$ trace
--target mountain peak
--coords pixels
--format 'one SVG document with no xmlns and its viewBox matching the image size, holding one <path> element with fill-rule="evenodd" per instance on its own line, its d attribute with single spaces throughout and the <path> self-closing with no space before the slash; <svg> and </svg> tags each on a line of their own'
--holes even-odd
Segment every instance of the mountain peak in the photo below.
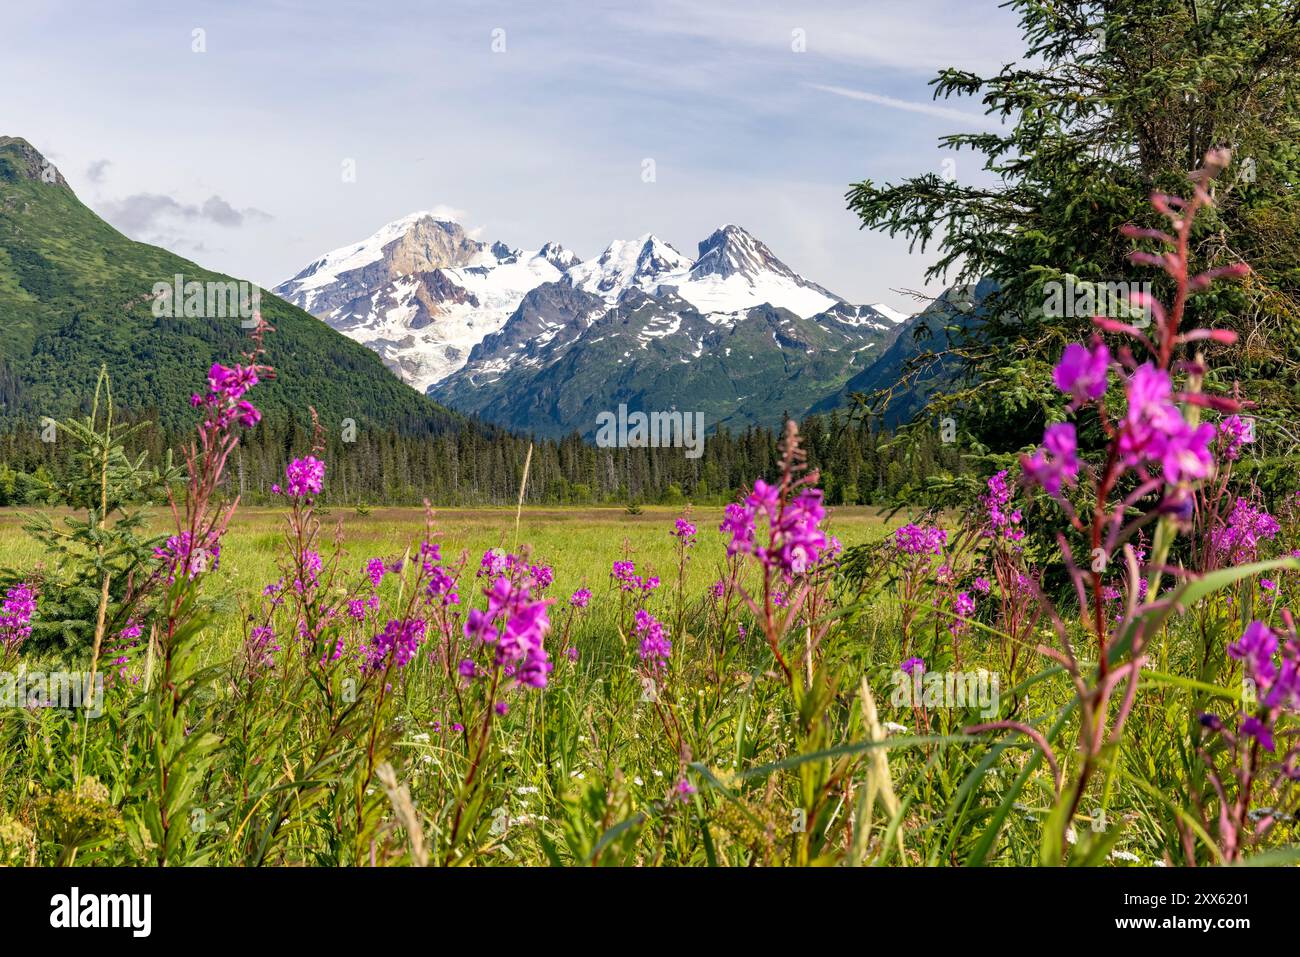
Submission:
<svg viewBox="0 0 1300 957">
<path fill-rule="evenodd" d="M 657 277 L 685 271 L 690 265 L 690 260 L 670 245 L 651 233 L 646 233 L 631 240 L 614 240 L 597 258 L 573 266 L 568 275 L 573 285 L 588 292 L 615 298 L 631 288 L 646 283 L 653 283 Z"/>
<path fill-rule="evenodd" d="M 0 180 L 12 180 L 23 179 L 55 185 L 70 189 L 67 182 L 55 166 L 25 139 L 18 137 L 0 136 Z"/>
<path fill-rule="evenodd" d="M 309 265 L 291 280 L 276 288 L 293 286 L 293 291 L 318 288 L 338 282 L 340 278 L 370 270 L 381 270 L 396 276 L 466 264 L 483 250 L 483 245 L 467 236 L 460 224 L 433 209 L 413 213 L 385 224 L 363 241 L 332 250 Z"/>
<path fill-rule="evenodd" d="M 739 274 L 751 279 L 761 273 L 773 273 L 791 279 L 801 281 L 800 277 L 776 257 L 767 246 L 742 227 L 732 224 L 726 224 L 715 230 L 709 237 L 698 244 L 698 256 L 691 269 L 692 276 L 696 278 L 709 275 L 715 275 L 724 278 Z"/>
<path fill-rule="evenodd" d="M 569 269 L 580 262 L 580 256 L 556 242 L 546 242 L 536 254 L 562 271 Z"/>
<path fill-rule="evenodd" d="M 507 263 L 512 263 L 517 261 L 521 251 L 510 247 L 502 241 L 496 241 L 491 246 L 489 251 L 496 258 L 498 262 Z"/>
</svg>

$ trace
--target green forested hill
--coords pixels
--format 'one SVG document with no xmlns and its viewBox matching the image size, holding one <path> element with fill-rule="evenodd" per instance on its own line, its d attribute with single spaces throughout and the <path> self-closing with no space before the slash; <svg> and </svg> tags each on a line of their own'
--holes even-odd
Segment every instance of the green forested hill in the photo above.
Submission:
<svg viewBox="0 0 1300 957">
<path fill-rule="evenodd" d="M 206 370 L 213 361 L 234 362 L 249 343 L 239 318 L 154 317 L 151 297 L 155 282 L 171 282 L 177 273 L 187 281 L 230 281 L 164 249 L 129 240 L 81 203 L 57 171 L 25 140 L 0 136 L 0 417 L 11 425 L 45 416 L 62 417 L 80 407 L 92 393 L 99 366 L 107 362 L 118 400 L 132 410 L 149 413 L 168 427 L 193 419 L 186 399 L 203 386 Z M 415 434 L 444 432 L 463 420 L 410 389 L 389 372 L 374 353 L 265 291 L 261 296 L 262 313 L 275 329 L 266 339 L 267 361 L 277 368 L 277 381 L 257 389 L 255 399 L 270 424 L 284 423 L 290 414 L 302 418 L 313 405 L 326 423 L 336 425 L 345 418 Z"/>
</svg>

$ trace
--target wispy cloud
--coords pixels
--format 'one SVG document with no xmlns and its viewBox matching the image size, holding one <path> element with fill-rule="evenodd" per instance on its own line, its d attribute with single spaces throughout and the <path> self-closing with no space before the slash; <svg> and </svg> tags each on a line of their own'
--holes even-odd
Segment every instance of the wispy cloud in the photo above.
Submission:
<svg viewBox="0 0 1300 957">
<path fill-rule="evenodd" d="M 998 118 L 971 113 L 933 103 L 910 101 L 870 92 L 820 84 L 806 84 L 811 88 L 838 96 L 870 103 L 890 108 L 921 114 L 983 128 L 1000 128 L 1001 124 Z"/>
<path fill-rule="evenodd" d="M 787 0 L 746 0 L 745 4 L 701 3 L 696 0 L 656 0 L 615 15 L 641 32 L 689 37 L 733 50 L 740 45 L 769 55 L 790 55 L 796 38 L 809 56 L 869 67 L 881 67 L 913 74 L 927 74 L 957 61 L 975 70 L 993 70 L 1019 51 L 1009 40 L 1008 24 L 1015 19 L 1009 12 L 996 9 L 996 4 L 946 0 L 876 0 L 866 5 L 857 0 L 819 0 L 814 4 L 792 4 Z"/>
<path fill-rule="evenodd" d="M 92 162 L 88 165 L 86 172 L 87 178 L 93 183 L 97 184 L 103 182 L 106 170 L 112 163 L 106 159 L 100 159 Z"/>
<path fill-rule="evenodd" d="M 218 195 L 211 196 L 201 204 L 185 204 L 168 195 L 155 193 L 139 193 L 102 204 L 105 218 L 129 234 L 136 236 L 146 236 L 154 233 L 165 224 L 180 221 L 204 221 L 227 227 L 238 227 L 251 220 L 268 221 L 273 218 L 268 214 L 255 208 L 239 210 Z"/>
</svg>

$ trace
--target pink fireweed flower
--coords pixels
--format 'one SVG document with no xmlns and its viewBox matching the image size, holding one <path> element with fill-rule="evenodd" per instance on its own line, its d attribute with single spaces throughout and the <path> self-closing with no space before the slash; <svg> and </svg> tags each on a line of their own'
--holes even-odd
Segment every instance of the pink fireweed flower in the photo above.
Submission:
<svg viewBox="0 0 1300 957">
<path fill-rule="evenodd" d="M 947 543 L 947 531 L 938 526 L 919 526 L 914 523 L 908 523 L 895 531 L 894 536 L 895 550 L 906 556 L 941 555 L 944 547 Z"/>
<path fill-rule="evenodd" d="M 985 531 L 985 537 L 1001 538 L 1013 544 L 1024 539 L 1025 531 L 1020 525 L 1023 516 L 1019 509 L 1007 509 L 1014 492 L 1007 480 L 1008 470 L 1001 470 L 987 480 L 987 491 L 981 495 L 980 501 L 986 510 L 990 528 Z"/>
<path fill-rule="evenodd" d="M 972 584 L 973 589 L 978 592 L 985 595 L 989 594 L 991 590 L 991 584 L 987 578 L 983 577 L 977 577 Z"/>
<path fill-rule="evenodd" d="M 578 588 L 571 596 L 569 601 L 570 606 L 574 608 L 583 609 L 587 607 L 591 598 L 591 593 L 589 589 L 585 588 Z"/>
<path fill-rule="evenodd" d="M 1266 722 L 1255 716 L 1247 716 L 1242 722 L 1240 728 L 1241 733 L 1245 736 L 1255 738 L 1265 750 L 1271 753 L 1275 752 L 1275 743 L 1273 735 L 1273 728 Z"/>
<path fill-rule="evenodd" d="M 635 563 L 628 561 L 615 561 L 612 566 L 611 577 L 624 592 L 640 592 L 643 596 L 647 596 L 660 586 L 660 579 L 656 576 L 642 577 L 635 574 Z"/>
<path fill-rule="evenodd" d="M 105 673 L 105 684 L 110 685 L 121 679 L 129 679 L 132 684 L 139 684 L 140 675 L 128 675 L 132 651 L 140 646 L 143 630 L 141 624 L 135 619 L 128 619 L 127 623 L 114 637 L 106 641 L 103 648 L 104 659 L 110 663 Z"/>
<path fill-rule="evenodd" d="M 444 607 L 459 604 L 459 595 L 455 588 L 456 580 L 447 570 L 440 566 L 433 566 L 429 571 L 429 580 L 425 588 L 426 601 L 437 602 Z"/>
<path fill-rule="evenodd" d="M 1150 363 L 1145 363 L 1137 368 L 1127 381 L 1128 406 L 1124 422 L 1124 430 L 1120 440 L 1120 450 L 1125 456 L 1127 465 L 1135 466 L 1149 460 L 1158 459 L 1163 451 L 1164 436 L 1179 430 L 1184 423 L 1180 412 L 1172 403 L 1172 383 L 1167 372 Z"/>
<path fill-rule="evenodd" d="M 301 458 L 295 459 L 286 467 L 286 479 L 285 494 L 292 498 L 320 495 L 323 488 L 325 464 L 311 455 Z"/>
<path fill-rule="evenodd" d="M 690 547 L 694 545 L 696 540 L 697 529 L 695 525 L 682 518 L 677 518 L 674 530 L 672 533 L 684 547 Z"/>
<path fill-rule="evenodd" d="M 1270 710 L 1285 708 L 1294 711 L 1300 710 L 1300 660 L 1284 654 L 1279 673 L 1262 702 L 1265 708 Z"/>
<path fill-rule="evenodd" d="M 1013 581 L 1011 590 L 1014 596 L 1018 598 L 1026 598 L 1033 597 L 1037 583 L 1035 578 L 1027 576 L 1020 572 L 1017 572 Z"/>
<path fill-rule="evenodd" d="M 825 515 L 821 489 L 805 488 L 781 507 L 780 488 L 758 479 L 743 505 L 728 505 L 720 530 L 733 536 L 727 550 L 728 556 L 751 553 L 765 568 L 779 570 L 787 582 L 813 569 L 827 545 L 827 537 L 819 525 Z M 766 547 L 755 540 L 756 519 L 761 514 L 767 518 L 769 533 Z"/>
<path fill-rule="evenodd" d="M 3 602 L 0 606 L 0 645 L 7 651 L 15 651 L 32 633 L 31 623 L 36 607 L 35 594 L 28 584 L 22 583 L 7 590 Z"/>
<path fill-rule="evenodd" d="M 695 794 L 697 789 L 685 778 L 681 778 L 674 788 L 672 798 L 677 801 L 684 802 L 688 801 L 691 795 Z"/>
<path fill-rule="evenodd" d="M 384 577 L 386 569 L 384 561 L 380 558 L 374 558 L 369 560 L 366 566 L 366 573 L 374 589 L 378 589 Z"/>
<path fill-rule="evenodd" d="M 752 552 L 755 520 L 754 514 L 743 505 L 736 503 L 730 503 L 726 506 L 723 520 L 719 527 L 721 533 L 732 535 L 727 547 L 727 556 L 731 557 L 737 554 Z"/>
<path fill-rule="evenodd" d="M 746 505 L 751 508 L 770 512 L 778 507 L 780 498 L 780 486 L 772 485 L 761 479 L 756 479 L 751 493 L 746 499 Z"/>
<path fill-rule="evenodd" d="M 399 668 L 405 667 L 414 657 L 425 636 L 426 622 L 420 618 L 409 620 L 390 620 L 382 632 L 375 636 L 371 642 L 365 667 L 368 672 L 382 670 L 390 654 L 394 665 Z"/>
<path fill-rule="evenodd" d="M 343 656 L 345 648 L 345 638 L 343 634 L 338 634 L 332 649 L 328 648 L 325 649 L 318 663 L 323 666 L 332 661 L 339 661 Z M 334 616 L 328 614 L 325 619 L 328 620 Z M 305 629 L 301 625 L 299 630 L 305 632 Z"/>
<path fill-rule="evenodd" d="M 302 594 L 318 586 L 318 577 L 324 563 L 318 552 L 311 550 L 304 550 L 302 557 L 302 564 L 306 577 L 305 581 L 296 578 L 293 584 L 294 593 Z"/>
<path fill-rule="evenodd" d="M 547 615 L 547 600 L 522 605 L 509 618 L 502 636 L 498 642 L 496 656 L 498 665 L 514 665 L 516 678 L 523 684 L 537 688 L 546 687 L 547 675 L 553 669 L 543 646 L 544 637 L 549 628 L 549 619 Z"/>
<path fill-rule="evenodd" d="M 1254 442 L 1254 430 L 1251 422 L 1237 415 L 1232 415 L 1225 418 L 1219 425 L 1219 434 L 1224 458 L 1229 461 L 1235 461 L 1240 457 L 1240 453 L 1243 446 Z"/>
<path fill-rule="evenodd" d="M 547 609 L 553 599 L 532 600 L 528 585 L 512 583 L 508 578 L 500 577 L 483 591 L 489 602 L 487 612 L 470 609 L 464 628 L 466 635 L 488 644 L 495 644 L 494 663 L 523 686 L 543 689 L 547 684 L 547 675 L 554 669 L 542 642 L 551 627 Z"/>
<path fill-rule="evenodd" d="M 261 420 L 261 412 L 245 400 L 241 400 L 235 407 L 236 419 L 240 425 L 246 428 L 254 428 Z"/>
<path fill-rule="evenodd" d="M 419 547 L 418 556 L 422 569 L 426 574 L 432 571 L 435 566 L 441 561 L 441 549 L 439 544 L 427 541 L 422 541 Z"/>
<path fill-rule="evenodd" d="M 1259 586 L 1261 593 L 1261 599 L 1270 604 L 1274 602 L 1278 596 L 1276 591 L 1277 587 L 1277 583 L 1269 579 L 1261 578 L 1259 581 Z"/>
<path fill-rule="evenodd" d="M 528 575 L 532 582 L 534 589 L 538 591 L 543 591 L 553 583 L 554 577 L 553 567 L 545 565 L 530 565 L 528 569 Z"/>
<path fill-rule="evenodd" d="M 466 637 L 488 644 L 494 643 L 498 636 L 497 630 L 492 624 L 492 617 L 485 611 L 475 608 L 471 608 L 467 615 L 463 630 Z"/>
<path fill-rule="evenodd" d="M 250 388 L 259 382 L 255 367 L 236 366 L 230 369 L 215 362 L 210 368 L 208 376 L 208 393 L 205 397 L 195 394 L 190 397 L 190 405 L 195 408 L 205 408 L 207 417 L 204 425 L 210 429 L 226 429 L 235 422 L 246 428 L 253 428 L 261 419 L 261 413 L 242 397 Z"/>
<path fill-rule="evenodd" d="M 507 568 L 507 556 L 503 549 L 487 549 L 481 559 L 479 568 L 475 577 L 485 577 L 494 579 L 504 574 Z"/>
<path fill-rule="evenodd" d="M 974 615 L 975 609 L 975 603 L 973 597 L 967 592 L 959 592 L 954 602 L 954 612 L 959 617 L 951 622 L 949 628 L 953 634 L 958 634 L 967 630 L 969 626 L 968 619 Z"/>
<path fill-rule="evenodd" d="M 772 529 L 771 544 L 768 551 L 769 559 L 777 563 L 787 580 L 804 573 L 817 562 L 821 553 L 827 546 L 827 538 L 819 525 L 825 516 L 821 489 L 805 488 L 790 502 L 779 516 L 772 516 L 776 523 Z"/>
<path fill-rule="evenodd" d="M 280 646 L 275 641 L 275 632 L 271 626 L 259 626 L 252 629 L 247 640 L 245 650 L 250 665 L 257 668 L 268 668 L 274 663 L 273 653 L 280 650 Z"/>
<path fill-rule="evenodd" d="M 1107 347 L 1099 341 L 1095 341 L 1091 349 L 1078 343 L 1072 343 L 1066 347 L 1060 361 L 1053 371 L 1053 379 L 1059 390 L 1073 397 L 1071 405 L 1075 407 L 1100 398 L 1106 392 L 1110 355 Z"/>
<path fill-rule="evenodd" d="M 1075 425 L 1068 423 L 1058 423 L 1047 427 L 1042 444 L 1033 456 L 1022 458 L 1022 469 L 1028 481 L 1038 484 L 1051 496 L 1060 497 L 1062 484 L 1075 486 L 1080 465 L 1077 456 Z"/>
<path fill-rule="evenodd" d="M 171 535 L 164 545 L 155 547 L 153 555 L 163 561 L 169 570 L 169 583 L 175 581 L 177 569 L 185 567 L 187 579 L 193 579 L 200 574 L 216 569 L 219 565 L 221 549 L 219 541 L 212 539 L 205 545 L 193 546 L 191 532 L 185 531 L 178 535 Z"/>
<path fill-rule="evenodd" d="M 1214 426 L 1206 422 L 1192 429 L 1172 400 L 1172 382 L 1167 372 L 1147 362 L 1136 369 L 1127 384 L 1128 405 L 1119 440 L 1119 448 L 1127 468 L 1159 463 L 1167 483 L 1173 484 L 1207 478 L 1214 469 L 1210 446 L 1216 434 Z"/>
<path fill-rule="evenodd" d="M 638 580 L 635 574 L 635 563 L 628 561 L 615 561 L 612 566 L 611 577 L 625 591 L 630 591 L 637 587 Z"/>
<path fill-rule="evenodd" d="M 1267 691 L 1277 676 L 1277 669 L 1273 660 L 1278 647 L 1277 635 L 1261 621 L 1255 620 L 1248 625 L 1239 639 L 1228 646 L 1227 651 L 1229 657 L 1243 662 L 1247 676 L 1262 690 Z"/>
<path fill-rule="evenodd" d="M 218 363 L 213 363 L 208 374 L 209 389 L 212 394 L 220 395 L 232 401 L 238 401 L 252 387 L 259 382 L 255 368 L 238 365 L 230 369 Z"/>
<path fill-rule="evenodd" d="M 900 663 L 899 670 L 908 675 L 912 675 L 918 671 L 924 674 L 925 668 L 925 662 L 920 656 L 912 656 Z"/>
<path fill-rule="evenodd" d="M 1244 497 L 1237 497 L 1226 525 L 1217 527 L 1211 532 L 1211 545 L 1221 560 L 1235 564 L 1244 564 L 1257 560 L 1261 542 L 1272 541 L 1281 529 L 1279 521 L 1261 506 Z"/>
<path fill-rule="evenodd" d="M 717 580 L 710 586 L 709 591 L 710 596 L 715 600 L 720 599 L 725 595 L 725 583 L 721 580 Z"/>
<path fill-rule="evenodd" d="M 671 641 L 667 638 L 664 624 L 644 610 L 637 610 L 635 618 L 635 630 L 639 639 L 638 652 L 640 658 L 654 673 L 666 670 L 672 649 Z"/>
<path fill-rule="evenodd" d="M 1184 423 L 1184 430 L 1169 437 L 1161 459 L 1165 480 L 1172 485 L 1187 481 L 1197 481 L 1208 477 L 1213 473 L 1214 461 L 1210 448 L 1215 436 L 1214 425 L 1203 423 L 1194 429 Z"/>
<path fill-rule="evenodd" d="M 832 535 L 827 537 L 827 543 L 818 560 L 818 568 L 838 568 L 840 564 L 839 560 L 843 550 L 843 545 L 836 536 Z"/>
</svg>

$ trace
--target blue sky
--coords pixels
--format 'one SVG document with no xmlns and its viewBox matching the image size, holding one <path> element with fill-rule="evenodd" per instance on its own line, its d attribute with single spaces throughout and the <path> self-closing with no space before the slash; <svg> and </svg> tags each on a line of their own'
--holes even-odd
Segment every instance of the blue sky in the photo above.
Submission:
<svg viewBox="0 0 1300 957">
<path fill-rule="evenodd" d="M 989 125 L 970 102 L 932 103 L 927 81 L 945 64 L 991 72 L 1021 52 L 1014 16 L 991 0 L 772 2 L 765 0 L 644 0 L 640 2 L 351 2 L 344 0 L 233 2 L 54 2 L 10 6 L 0 40 L 0 133 L 27 137 L 59 167 L 85 202 L 135 238 L 158 243 L 210 267 L 271 286 L 315 258 L 415 209 L 448 208 L 479 237 L 531 249 L 553 239 L 589 258 L 613 239 L 654 232 L 687 254 L 718 225 L 735 222 L 750 229 L 791 267 L 853 301 L 910 305 L 898 288 L 920 288 L 928 256 L 909 256 L 905 241 L 859 231 L 842 198 L 849 183 L 868 177 L 881 182 L 941 167 L 940 135 Z M 957 157 L 957 177 L 979 177 L 974 159 Z M 355 182 L 344 182 L 343 163 L 355 162 Z M 198 29 L 206 52 L 193 51 Z"/>
</svg>

